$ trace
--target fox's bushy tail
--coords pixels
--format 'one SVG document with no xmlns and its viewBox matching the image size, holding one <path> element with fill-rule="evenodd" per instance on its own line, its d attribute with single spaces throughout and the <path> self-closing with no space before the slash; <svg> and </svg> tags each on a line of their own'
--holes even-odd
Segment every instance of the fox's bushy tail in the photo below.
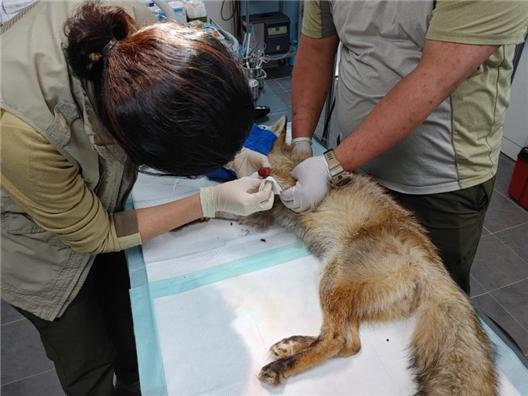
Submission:
<svg viewBox="0 0 528 396">
<path fill-rule="evenodd" d="M 468 396 L 487 396 L 498 395 L 498 383 L 491 344 L 481 325 L 479 320 L 467 299 L 449 292 L 450 296 L 442 301 L 432 301 L 420 307 L 417 312 L 417 324 L 411 343 L 412 365 L 415 370 L 418 387 L 417 395 Z"/>
</svg>

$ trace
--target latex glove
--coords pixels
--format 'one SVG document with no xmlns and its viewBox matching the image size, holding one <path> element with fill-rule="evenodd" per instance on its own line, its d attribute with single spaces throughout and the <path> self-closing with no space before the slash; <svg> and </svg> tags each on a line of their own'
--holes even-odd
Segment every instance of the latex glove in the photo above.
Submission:
<svg viewBox="0 0 528 396">
<path fill-rule="evenodd" d="M 235 158 L 224 167 L 233 170 L 238 178 L 248 176 L 252 174 L 262 167 L 271 167 L 268 157 L 262 154 L 252 150 L 244 148 L 237 154 L 236 154 Z"/>
<path fill-rule="evenodd" d="M 296 212 L 302 212 L 315 207 L 325 196 L 329 189 L 330 176 L 327 163 L 324 156 L 317 156 L 308 158 L 296 166 L 290 174 L 297 180 L 296 185 L 281 192 L 280 198 L 286 207 Z"/>
<path fill-rule="evenodd" d="M 312 138 L 306 137 L 298 137 L 293 139 L 292 138 L 293 152 L 294 154 L 298 156 L 305 157 L 310 157 L 313 155 L 312 148 Z"/>
<path fill-rule="evenodd" d="M 200 188 L 200 200 L 204 217 L 214 217 L 219 212 L 225 212 L 237 215 L 247 216 L 253 213 L 271 209 L 274 201 L 274 194 L 270 183 L 262 179 L 249 177 L 245 177 L 211 187 Z"/>
</svg>

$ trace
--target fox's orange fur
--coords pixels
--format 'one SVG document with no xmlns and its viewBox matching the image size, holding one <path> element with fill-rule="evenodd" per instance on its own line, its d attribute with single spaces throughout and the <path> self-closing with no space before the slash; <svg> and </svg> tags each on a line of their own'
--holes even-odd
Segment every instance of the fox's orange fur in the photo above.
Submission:
<svg viewBox="0 0 528 396">
<path fill-rule="evenodd" d="M 415 371 L 419 395 L 497 395 L 497 378 L 490 343 L 468 299 L 450 278 L 426 232 L 408 211 L 399 206 L 382 188 L 365 176 L 354 175 L 352 181 L 344 187 L 331 189 L 323 201 L 312 211 L 296 214 L 277 202 L 271 211 L 252 216 L 247 221 L 261 224 L 273 221 L 295 232 L 325 265 L 320 283 L 320 301 L 323 314 L 321 333 L 317 337 L 295 336 L 284 339 L 270 348 L 277 359 L 261 369 L 259 376 L 261 381 L 275 385 L 332 357 L 353 355 L 360 350 L 359 328 L 362 322 L 397 320 L 416 313 L 417 322 L 410 346 L 411 364 Z M 270 155 L 273 176 L 284 186 L 294 185 L 289 171 L 303 158 L 294 158 L 282 132 Z M 285 120 L 281 119 L 272 128 L 276 131 L 283 131 Z"/>
</svg>

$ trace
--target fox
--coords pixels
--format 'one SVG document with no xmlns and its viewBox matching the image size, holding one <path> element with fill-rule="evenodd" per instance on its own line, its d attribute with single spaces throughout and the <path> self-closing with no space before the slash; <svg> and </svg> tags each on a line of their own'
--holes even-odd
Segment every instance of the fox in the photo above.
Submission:
<svg viewBox="0 0 528 396">
<path fill-rule="evenodd" d="M 258 378 L 264 383 L 276 386 L 293 376 L 335 357 L 351 357 L 361 350 L 359 330 L 362 323 L 393 321 L 416 315 L 416 326 L 409 345 L 410 365 L 417 384 L 417 395 L 451 396 L 456 395 L 486 396 L 498 395 L 498 382 L 492 346 L 468 298 L 450 277 L 424 227 L 420 225 L 411 212 L 399 205 L 384 188 L 367 175 L 353 173 L 350 183 L 340 187 L 331 187 L 324 199 L 313 209 L 306 212 L 296 213 L 286 208 L 277 198 L 271 211 L 258 213 L 243 219 L 244 223 L 264 228 L 274 223 L 294 232 L 323 265 L 319 286 L 320 306 L 324 319 L 318 336 L 296 335 L 281 340 L 270 347 L 270 352 L 275 360 L 261 368 Z M 271 174 L 284 189 L 293 186 L 296 182 L 290 173 L 303 158 L 295 155 L 285 140 L 286 118 L 282 117 L 269 128 L 278 136 L 269 155 Z"/>
</svg>

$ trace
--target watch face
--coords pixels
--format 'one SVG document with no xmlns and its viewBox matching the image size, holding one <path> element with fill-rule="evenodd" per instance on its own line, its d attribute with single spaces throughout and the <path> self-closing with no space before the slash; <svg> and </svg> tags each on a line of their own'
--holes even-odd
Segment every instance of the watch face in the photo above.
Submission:
<svg viewBox="0 0 528 396">
<path fill-rule="evenodd" d="M 343 186 L 347 184 L 351 181 L 351 177 L 348 173 L 343 171 L 343 172 L 332 177 L 331 184 L 337 187 L 339 187 Z"/>
</svg>

